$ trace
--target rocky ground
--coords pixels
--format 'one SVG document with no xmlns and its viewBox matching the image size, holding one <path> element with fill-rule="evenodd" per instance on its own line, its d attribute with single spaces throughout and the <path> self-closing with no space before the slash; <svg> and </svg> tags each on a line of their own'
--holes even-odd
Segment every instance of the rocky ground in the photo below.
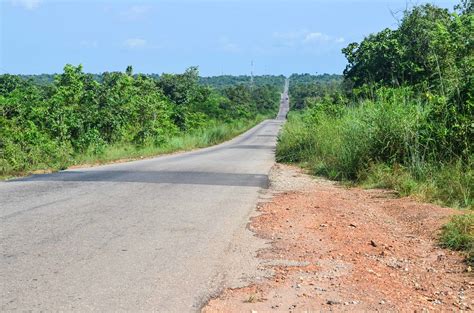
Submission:
<svg viewBox="0 0 474 313">
<path fill-rule="evenodd" d="M 258 206 L 260 214 L 252 219 L 249 228 L 259 237 L 269 241 L 268 248 L 261 249 L 258 254 L 259 266 L 273 272 L 272 276 L 258 283 L 240 289 L 227 289 L 217 298 L 210 301 L 203 312 L 285 312 L 346 311 L 414 311 L 418 312 L 449 311 L 468 311 L 474 309 L 474 276 L 469 271 L 460 254 L 439 248 L 436 242 L 436 237 L 442 224 L 453 214 L 460 214 L 455 210 L 418 202 L 409 198 L 398 198 L 392 192 L 384 190 L 365 190 L 358 188 L 346 188 L 326 180 L 312 178 L 295 167 L 277 164 L 272 172 L 272 186 L 269 192 L 273 193 L 273 199 Z"/>
</svg>

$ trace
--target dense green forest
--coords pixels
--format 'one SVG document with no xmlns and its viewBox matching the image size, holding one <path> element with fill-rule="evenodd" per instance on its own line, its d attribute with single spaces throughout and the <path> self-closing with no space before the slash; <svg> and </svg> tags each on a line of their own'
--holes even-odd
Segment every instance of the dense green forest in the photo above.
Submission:
<svg viewBox="0 0 474 313">
<path fill-rule="evenodd" d="M 205 76 L 207 77 L 200 76 L 198 80 L 199 84 L 211 87 L 219 90 L 228 87 L 236 86 L 240 84 L 250 86 L 251 82 L 251 76 L 245 75 L 240 75 L 236 76 L 230 75 L 221 75 L 217 76 Z M 255 75 L 253 81 L 254 86 L 258 86 L 271 85 L 280 88 L 284 83 L 286 77 L 282 75 L 277 76 L 273 75 Z M 19 78 L 29 81 L 35 85 L 46 86 L 54 83 L 57 74 L 39 74 L 35 75 L 18 75 Z M 100 83 L 103 83 L 103 78 L 107 73 L 102 74 L 90 74 L 94 80 Z M 141 74 L 141 76 L 145 76 L 159 81 L 161 74 Z M 333 77 L 338 75 L 329 75 Z"/>
<path fill-rule="evenodd" d="M 291 95 L 292 107 L 297 110 L 291 114 L 282 134 L 277 149 L 277 158 L 281 161 L 302 163 L 314 173 L 335 179 L 358 183 L 368 187 L 378 187 L 395 189 L 402 195 L 414 195 L 422 199 L 464 208 L 473 208 L 474 184 L 474 158 L 473 154 L 474 122 L 474 26 L 473 5 L 471 1 L 464 1 L 452 11 L 429 4 L 414 7 L 405 11 L 397 29 L 386 29 L 368 36 L 360 42 L 352 43 L 342 50 L 348 62 L 343 78 L 312 82 L 292 80 Z M 448 247 L 470 251 L 470 259 L 474 263 L 474 217 L 471 212 L 455 219 L 443 229 L 442 244 Z"/>
<path fill-rule="evenodd" d="M 64 168 L 72 164 L 103 159 L 149 155 L 159 152 L 198 147 L 216 143 L 229 138 L 247 129 L 263 117 L 274 115 L 278 108 L 279 94 L 284 83 L 272 79 L 256 85 L 219 83 L 219 79 L 214 79 L 214 84 L 223 86 L 217 89 L 201 84 L 197 68 L 191 67 L 182 74 L 162 74 L 158 78 L 147 75 L 134 75 L 131 65 L 123 72 L 113 72 L 96 75 L 83 73 L 82 66 L 66 65 L 63 73 L 53 76 L 43 75 L 30 77 L 5 74 L 0 76 L 0 176 L 7 176 L 42 169 Z M 48 81 L 49 77 L 54 77 L 53 82 Z"/>
<path fill-rule="evenodd" d="M 292 97 L 291 104 L 292 108 L 299 110 L 312 106 L 311 102 L 318 101 L 322 98 L 327 97 L 332 97 L 334 101 L 339 101 L 338 98 L 342 97 L 341 85 L 343 81 L 343 76 L 334 74 L 311 75 L 309 74 L 292 74 L 289 79 L 291 83 L 289 91 Z"/>
<path fill-rule="evenodd" d="M 251 76 L 243 75 L 236 76 L 228 75 L 220 75 L 222 76 L 200 77 L 200 83 L 217 89 L 222 89 L 227 87 L 241 84 L 249 86 L 251 85 Z M 253 82 L 254 86 L 259 86 L 270 85 L 279 87 L 283 87 L 286 77 L 282 75 L 277 76 L 271 75 L 261 75 L 259 76 L 253 76 Z"/>
</svg>

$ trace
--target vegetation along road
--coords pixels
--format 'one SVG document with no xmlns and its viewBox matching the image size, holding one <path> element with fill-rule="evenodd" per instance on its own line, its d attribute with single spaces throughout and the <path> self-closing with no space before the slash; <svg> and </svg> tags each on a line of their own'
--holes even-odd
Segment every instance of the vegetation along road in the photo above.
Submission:
<svg viewBox="0 0 474 313">
<path fill-rule="evenodd" d="M 201 150 L 140 161 L 89 168 L 68 170 L 52 174 L 32 176 L 0 183 L 2 256 L 0 270 L 2 282 L 0 310 L 23 309 L 46 310 L 53 308 L 60 310 L 107 310 L 111 308 L 129 310 L 190 311 L 199 309 L 205 301 L 224 285 L 231 285 L 246 269 L 223 267 L 230 256 L 237 266 L 245 267 L 245 262 L 237 262 L 237 258 L 246 257 L 233 242 L 247 249 L 245 240 L 239 237 L 258 198 L 260 189 L 267 187 L 269 170 L 273 164 L 276 137 L 288 109 L 286 91 L 282 96 L 281 108 L 278 119 L 264 121 L 249 131 L 227 143 Z"/>
<path fill-rule="evenodd" d="M 333 6 L 309 1 L 258 8 L 258 2 L 236 1 L 202 5 L 196 0 L 196 7 L 178 0 L 166 14 L 166 5 L 130 6 L 130 25 L 121 13 L 128 0 L 103 15 L 103 4 L 98 4 L 100 25 L 82 22 L 83 13 L 56 1 L 6 1 L 1 10 L 7 12 L 5 54 L 9 61 L 0 67 L 0 105 L 0 311 L 42 311 L 275 312 L 430 312 L 473 311 L 474 299 L 474 1 L 460 0 L 453 7 L 420 1 L 418 6 L 399 2 L 400 10 L 364 1 Z M 72 45 L 70 40 L 83 38 L 69 26 L 79 27 L 84 34 L 108 34 L 101 25 L 109 25 L 117 35 L 108 40 L 85 42 L 79 46 L 95 50 L 84 54 L 75 48 L 69 54 L 40 37 L 46 33 L 58 44 Z M 58 16 L 72 17 L 75 12 L 80 20 L 42 31 L 36 27 Z M 141 14 L 144 38 L 117 39 L 139 26 Z M 206 73 L 222 73 L 217 76 L 201 76 L 197 65 L 180 72 L 183 62 L 199 62 Z M 228 75 L 245 71 L 244 61 L 251 65 L 250 75 Z M 57 75 L 58 62 L 70 62 Z M 60 29 L 68 36 L 63 41 L 54 31 Z M 181 49 L 166 38 L 182 41 Z M 120 65 L 124 72 L 110 71 Z M 92 4 L 83 7 L 92 13 Z M 329 73 L 313 75 L 315 70 Z"/>
</svg>

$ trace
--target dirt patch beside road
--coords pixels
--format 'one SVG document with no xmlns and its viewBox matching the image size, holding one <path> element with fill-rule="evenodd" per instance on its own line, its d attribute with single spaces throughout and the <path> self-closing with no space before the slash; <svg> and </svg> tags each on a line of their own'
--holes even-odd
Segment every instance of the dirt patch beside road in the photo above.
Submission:
<svg viewBox="0 0 474 313">
<path fill-rule="evenodd" d="M 271 242 L 271 247 L 260 251 L 261 266 L 274 271 L 275 275 L 261 283 L 238 289 L 228 289 L 218 298 L 213 300 L 204 308 L 204 312 L 339 311 L 454 311 L 474 309 L 474 276 L 467 272 L 461 255 L 438 247 L 436 237 L 440 227 L 450 216 L 460 211 L 429 204 L 424 204 L 408 198 L 397 199 L 391 192 L 383 190 L 364 190 L 357 188 L 345 188 L 326 180 L 312 178 L 297 168 L 278 164 L 272 172 L 272 191 L 276 193 L 272 201 L 259 205 L 260 215 L 252 219 L 250 227 L 257 235 Z"/>
</svg>

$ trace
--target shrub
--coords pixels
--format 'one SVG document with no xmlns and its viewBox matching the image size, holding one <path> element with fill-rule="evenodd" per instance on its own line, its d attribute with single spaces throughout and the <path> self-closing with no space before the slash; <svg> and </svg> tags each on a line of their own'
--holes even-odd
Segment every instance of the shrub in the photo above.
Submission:
<svg viewBox="0 0 474 313">
<path fill-rule="evenodd" d="M 452 217 L 451 221 L 443 227 L 440 237 L 440 241 L 442 246 L 453 250 L 462 251 L 466 251 L 467 255 L 467 261 L 472 264 L 474 263 L 474 216 L 473 212 L 468 214 L 460 215 Z"/>
<path fill-rule="evenodd" d="M 474 181 L 473 158 L 465 160 L 462 156 L 447 158 L 445 154 L 438 154 L 432 142 L 438 137 L 430 131 L 437 131 L 436 123 L 429 119 L 432 108 L 430 104 L 413 97 L 410 89 L 402 88 L 394 90 L 383 88 L 377 91 L 375 100 L 363 100 L 351 106 L 345 106 L 335 110 L 326 104 L 316 104 L 306 110 L 292 113 L 279 138 L 277 149 L 277 161 L 305 163 L 316 174 L 339 180 L 352 180 L 370 187 L 379 187 L 395 189 L 403 195 L 414 194 L 426 200 L 462 207 L 472 207 L 472 200 Z"/>
</svg>

